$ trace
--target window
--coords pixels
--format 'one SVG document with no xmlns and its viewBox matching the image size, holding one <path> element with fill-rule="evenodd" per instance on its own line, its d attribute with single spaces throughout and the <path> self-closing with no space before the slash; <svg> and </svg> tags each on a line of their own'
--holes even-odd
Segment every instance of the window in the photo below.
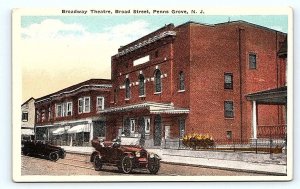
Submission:
<svg viewBox="0 0 300 189">
<path fill-rule="evenodd" d="M 226 134 L 227 139 L 232 139 L 232 131 L 227 131 Z"/>
<path fill-rule="evenodd" d="M 231 73 L 225 73 L 224 76 L 224 89 L 233 89 L 233 74 Z"/>
<path fill-rule="evenodd" d="M 125 84 L 125 99 L 129 99 L 130 97 L 130 80 L 127 78 L 126 77 Z"/>
<path fill-rule="evenodd" d="M 84 98 L 79 98 L 78 101 L 78 113 L 86 113 L 90 112 L 90 97 L 82 97 Z"/>
<path fill-rule="evenodd" d="M 257 67 L 257 63 L 256 54 L 252 53 L 250 53 L 249 56 L 249 68 L 252 69 L 256 69 Z"/>
<path fill-rule="evenodd" d="M 83 113 L 83 98 L 79 98 L 78 101 L 78 113 Z"/>
<path fill-rule="evenodd" d="M 51 117 L 51 108 L 49 106 L 48 111 L 48 121 L 50 121 Z"/>
<path fill-rule="evenodd" d="M 22 121 L 27 122 L 28 120 L 28 112 L 23 112 L 22 115 Z"/>
<path fill-rule="evenodd" d="M 46 119 L 45 115 L 46 117 L 45 112 L 45 110 L 43 109 L 41 114 L 41 118 L 42 120 L 40 121 L 44 122 Z"/>
<path fill-rule="evenodd" d="M 144 119 L 145 123 L 145 132 L 146 134 L 150 134 L 150 119 L 151 118 L 147 117 Z"/>
<path fill-rule="evenodd" d="M 145 79 L 143 75 L 141 73 L 139 76 L 139 96 L 145 96 L 145 82 L 144 84 Z"/>
<path fill-rule="evenodd" d="M 184 77 L 184 73 L 181 71 L 179 74 L 179 91 L 181 91 L 185 90 Z"/>
<path fill-rule="evenodd" d="M 97 97 L 97 104 L 96 105 L 97 111 L 103 110 L 104 108 L 104 97 Z"/>
<path fill-rule="evenodd" d="M 36 122 L 39 122 L 40 120 L 40 111 L 38 110 L 36 110 Z"/>
<path fill-rule="evenodd" d="M 155 72 L 154 78 L 155 84 L 155 93 L 160 93 L 162 90 L 161 84 L 162 86 L 161 81 L 161 75 L 162 75 L 160 70 L 157 69 Z"/>
<path fill-rule="evenodd" d="M 86 113 L 90 112 L 90 97 L 84 97 L 84 112 Z"/>
<path fill-rule="evenodd" d="M 56 117 L 62 117 L 62 105 L 61 104 L 57 104 L 56 107 Z"/>
<path fill-rule="evenodd" d="M 184 118 L 180 118 L 179 121 L 179 137 L 182 138 L 184 137 L 185 133 L 185 119 Z"/>
<path fill-rule="evenodd" d="M 135 128 L 136 124 L 135 119 L 130 119 L 130 133 L 135 133 Z"/>
<path fill-rule="evenodd" d="M 225 118 L 232 118 L 234 117 L 233 106 L 233 101 L 225 101 L 224 104 L 224 112 Z"/>
<path fill-rule="evenodd" d="M 67 102 L 67 109 L 66 107 L 67 111 L 67 114 L 65 115 L 70 116 L 72 115 L 72 102 Z"/>
</svg>

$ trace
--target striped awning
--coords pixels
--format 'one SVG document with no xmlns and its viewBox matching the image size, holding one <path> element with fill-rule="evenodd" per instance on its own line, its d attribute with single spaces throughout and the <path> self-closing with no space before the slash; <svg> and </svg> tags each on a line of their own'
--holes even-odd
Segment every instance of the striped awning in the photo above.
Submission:
<svg viewBox="0 0 300 189">
<path fill-rule="evenodd" d="M 88 124 L 83 124 L 85 125 L 78 125 L 74 126 L 66 132 L 69 134 L 71 134 L 85 132 L 90 132 L 90 128 Z"/>
<path fill-rule="evenodd" d="M 51 133 L 54 135 L 61 135 L 65 133 L 65 128 L 58 128 Z"/>
</svg>

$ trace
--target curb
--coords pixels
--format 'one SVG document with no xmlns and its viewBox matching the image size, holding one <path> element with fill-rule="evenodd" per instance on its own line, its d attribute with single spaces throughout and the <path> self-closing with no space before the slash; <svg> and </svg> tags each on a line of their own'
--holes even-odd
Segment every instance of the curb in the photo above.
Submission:
<svg viewBox="0 0 300 189">
<path fill-rule="evenodd" d="M 175 165 L 190 166 L 195 167 L 208 168 L 215 169 L 224 170 L 240 172 L 254 173 L 259 174 L 266 174 L 276 176 L 287 176 L 287 174 L 281 173 L 272 172 L 264 171 L 249 170 L 245 169 L 241 169 L 225 167 L 212 166 L 202 165 L 191 164 L 183 163 L 171 162 L 161 161 L 161 163 L 173 165 Z"/>
<path fill-rule="evenodd" d="M 209 168 L 213 169 L 226 170 L 231 171 L 244 172 L 251 173 L 262 174 L 266 174 L 276 176 L 287 176 L 287 174 L 275 172 L 261 171 L 253 170 L 241 169 L 226 167 L 212 166 L 204 165 L 200 165 L 184 163 L 171 162 L 163 161 L 162 159 L 161 163 L 173 165 L 191 166 L 194 167 Z M 66 152 L 71 154 L 86 155 L 90 155 L 91 152 L 86 152 L 72 151 L 66 150 Z"/>
</svg>

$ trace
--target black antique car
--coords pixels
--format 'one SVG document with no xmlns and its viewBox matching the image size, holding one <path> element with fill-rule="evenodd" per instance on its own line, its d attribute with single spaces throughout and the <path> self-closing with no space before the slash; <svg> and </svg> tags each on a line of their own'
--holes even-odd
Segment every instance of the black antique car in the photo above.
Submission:
<svg viewBox="0 0 300 189">
<path fill-rule="evenodd" d="M 126 174 L 130 173 L 134 169 L 147 169 L 151 174 L 155 174 L 159 171 L 160 165 L 160 157 L 156 154 L 147 152 L 145 149 L 138 145 L 132 145 L 124 144 L 123 139 L 110 142 L 99 141 L 98 139 L 92 139 L 92 145 L 96 150 L 91 154 L 90 161 L 93 162 L 95 170 L 97 171 L 101 170 L 103 165 L 115 166 L 122 172 Z"/>
<path fill-rule="evenodd" d="M 43 157 L 50 159 L 52 161 L 56 161 L 60 158 L 64 159 L 66 155 L 66 153 L 64 149 L 60 147 L 48 144 L 41 141 L 22 141 L 22 153 L 23 155 L 27 155 Z"/>
</svg>

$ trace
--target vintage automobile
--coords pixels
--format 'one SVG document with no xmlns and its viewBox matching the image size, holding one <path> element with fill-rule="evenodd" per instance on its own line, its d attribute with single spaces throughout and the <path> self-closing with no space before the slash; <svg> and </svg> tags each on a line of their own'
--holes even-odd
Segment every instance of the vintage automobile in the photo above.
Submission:
<svg viewBox="0 0 300 189">
<path fill-rule="evenodd" d="M 122 138 L 118 140 L 114 140 L 111 142 L 106 142 L 96 139 L 92 139 L 92 146 L 96 149 L 91 155 L 90 160 L 94 165 L 95 170 L 97 171 L 101 170 L 103 165 L 115 166 L 122 172 L 126 174 L 130 173 L 134 169 L 148 169 L 151 174 L 155 174 L 159 171 L 160 165 L 160 157 L 156 154 L 147 152 L 145 149 L 138 145 L 130 143 L 130 139 L 126 138 Z"/>
<path fill-rule="evenodd" d="M 51 160 L 52 161 L 56 161 L 60 158 L 64 159 L 66 155 L 66 153 L 64 149 L 60 147 L 48 144 L 41 141 L 22 141 L 22 153 L 23 155 L 27 155 L 36 156 L 45 157 Z"/>
</svg>

